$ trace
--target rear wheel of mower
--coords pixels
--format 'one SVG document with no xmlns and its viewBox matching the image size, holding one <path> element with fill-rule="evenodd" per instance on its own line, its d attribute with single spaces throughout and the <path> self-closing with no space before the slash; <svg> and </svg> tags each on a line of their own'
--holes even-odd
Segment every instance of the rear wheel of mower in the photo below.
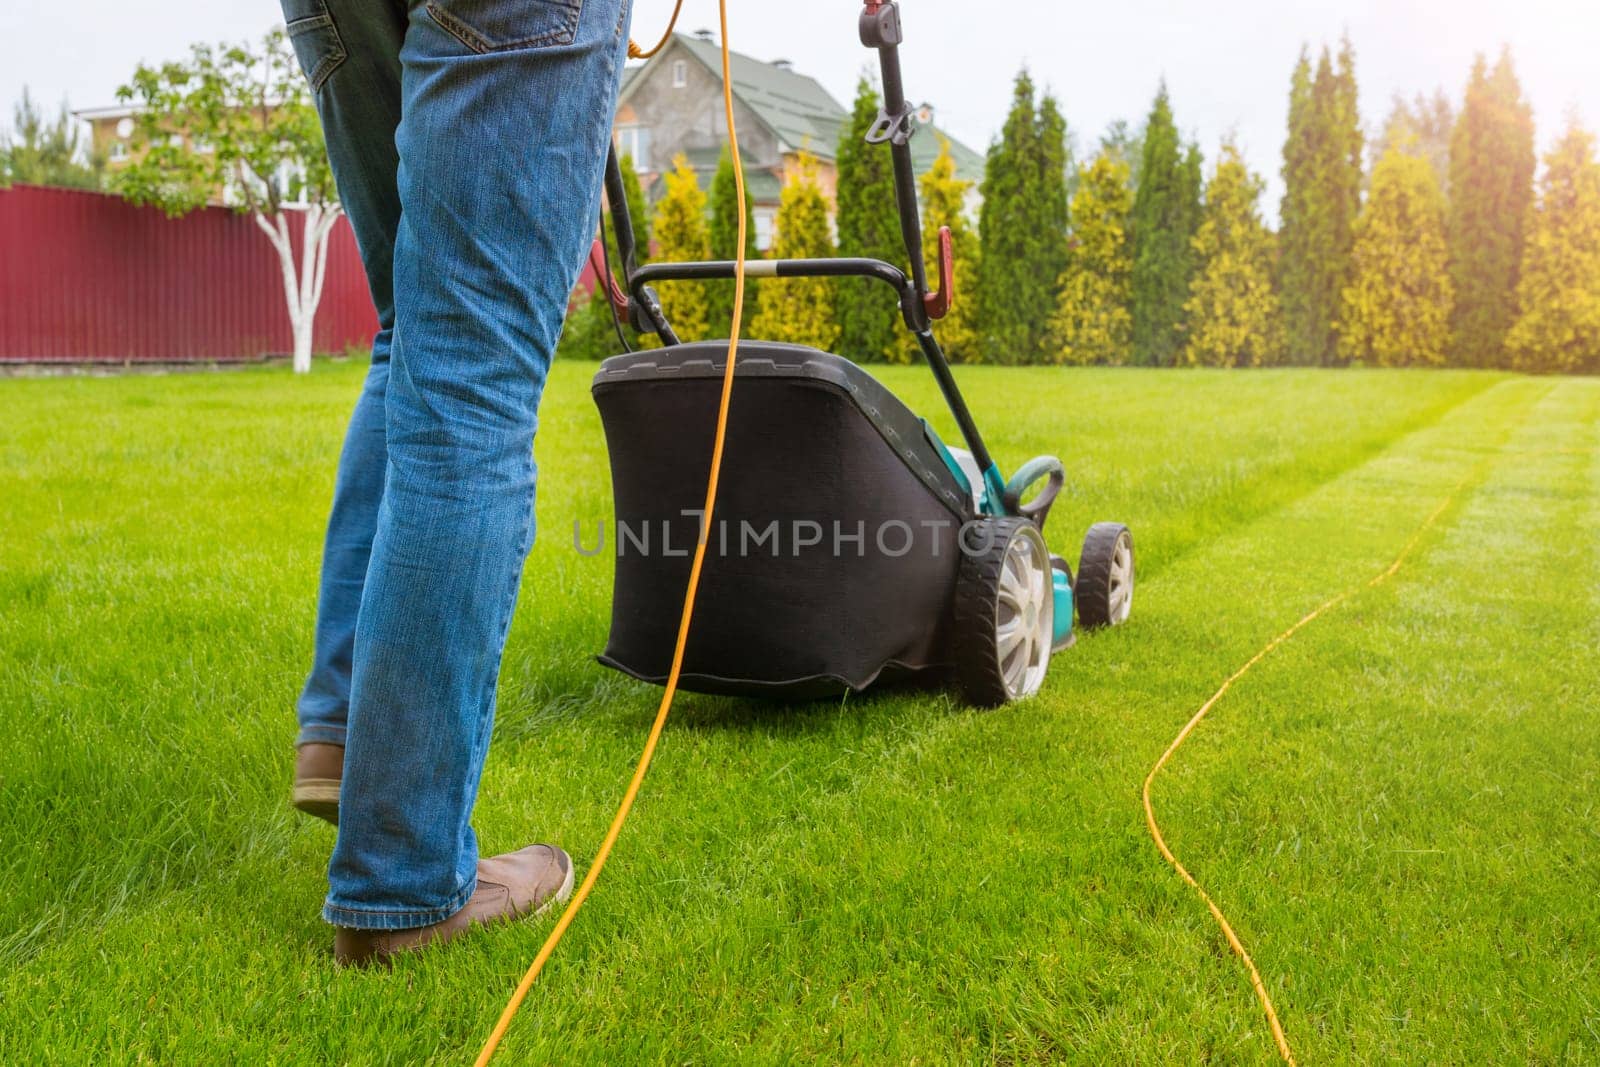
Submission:
<svg viewBox="0 0 1600 1067">
<path fill-rule="evenodd" d="M 1131 611 L 1134 586 L 1134 559 L 1131 533 L 1124 524 L 1101 521 L 1090 528 L 1084 540 L 1077 579 L 1074 589 L 1079 620 L 1086 629 L 1117 625 L 1127 620 Z"/>
<path fill-rule="evenodd" d="M 1040 531 L 1031 521 L 1017 517 L 975 521 L 964 528 L 952 636 L 957 681 L 964 698 L 974 705 L 992 707 L 1030 696 L 1041 687 L 1049 664 L 1053 631 L 1053 595 L 1051 559 Z"/>
</svg>

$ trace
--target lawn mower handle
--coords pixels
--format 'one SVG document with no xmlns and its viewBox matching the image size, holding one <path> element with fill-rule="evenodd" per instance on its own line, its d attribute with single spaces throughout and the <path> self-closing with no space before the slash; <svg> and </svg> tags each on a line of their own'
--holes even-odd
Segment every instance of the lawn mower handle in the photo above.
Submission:
<svg viewBox="0 0 1600 1067">
<path fill-rule="evenodd" d="M 942 316 L 950 308 L 952 269 L 948 234 L 940 232 L 940 292 L 928 291 L 915 173 L 908 143 L 915 130 L 913 110 L 905 98 L 897 47 L 903 39 L 896 0 L 866 0 L 858 23 L 861 43 L 879 52 L 885 106 L 865 139 L 872 144 L 888 143 L 893 164 L 896 205 L 910 269 L 909 273 L 881 260 L 846 257 L 824 259 L 752 260 L 745 263 L 748 277 L 870 277 L 884 282 L 896 290 L 901 313 L 931 368 L 967 446 L 983 473 L 989 499 L 1002 500 L 1005 484 L 960 393 L 944 353 L 931 332 L 931 320 Z M 638 265 L 635 240 L 618 156 L 613 142 L 606 158 L 604 185 L 622 264 L 623 291 L 609 279 L 597 279 L 617 312 L 641 332 L 654 332 L 668 346 L 679 343 L 649 282 L 667 279 L 723 279 L 735 277 L 733 261 L 681 262 Z M 603 263 L 603 249 L 592 261 Z"/>
</svg>

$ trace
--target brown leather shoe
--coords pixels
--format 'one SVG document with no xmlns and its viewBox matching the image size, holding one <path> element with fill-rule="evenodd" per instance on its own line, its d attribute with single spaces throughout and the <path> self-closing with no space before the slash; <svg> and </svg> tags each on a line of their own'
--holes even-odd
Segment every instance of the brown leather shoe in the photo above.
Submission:
<svg viewBox="0 0 1600 1067">
<path fill-rule="evenodd" d="M 392 955 L 450 941 L 477 926 L 543 913 L 570 897 L 574 883 L 574 867 L 569 855 L 555 846 L 535 844 L 514 852 L 479 860 L 477 887 L 465 906 L 447 919 L 429 926 L 395 930 L 366 930 L 337 927 L 333 954 L 340 966 L 386 963 Z"/>
<path fill-rule="evenodd" d="M 344 746 L 326 743 L 305 743 L 297 747 L 292 799 L 293 805 L 299 810 L 337 825 Z"/>
</svg>

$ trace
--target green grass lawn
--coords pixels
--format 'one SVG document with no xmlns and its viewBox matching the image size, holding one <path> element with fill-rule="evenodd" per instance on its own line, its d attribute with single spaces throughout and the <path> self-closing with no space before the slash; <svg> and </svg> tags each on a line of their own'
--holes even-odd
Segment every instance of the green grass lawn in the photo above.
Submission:
<svg viewBox="0 0 1600 1067">
<path fill-rule="evenodd" d="M 1301 1062 L 1600 1062 L 1600 381 L 1449 373 L 1275 371 L 1234 373 L 972 368 L 960 376 L 1004 466 L 1046 450 L 1064 455 L 1070 482 L 1046 533 L 1072 559 L 1090 521 L 1119 518 L 1136 531 L 1141 581 L 1132 622 L 1063 654 L 1039 698 L 991 713 L 963 709 L 939 693 L 788 707 L 683 695 L 634 815 L 597 891 L 525 1005 L 502 1051 L 506 1063 L 1272 1062 L 1276 1053 L 1246 978 L 1200 903 L 1163 863 L 1145 832 L 1138 786 L 1170 738 L 1225 676 L 1314 604 L 1381 571 L 1443 499 L 1453 501 L 1398 575 L 1314 623 L 1239 683 L 1157 782 L 1155 801 L 1170 843 L 1225 909 L 1259 962 Z M 363 368 L 321 362 L 305 380 L 278 369 L 182 376 L 0 381 L 0 1063 L 468 1062 L 551 922 L 524 923 L 371 974 L 336 971 L 318 912 L 333 831 L 288 809 L 294 698 L 308 662 L 320 539 L 340 434 Z M 476 819 L 486 852 L 549 839 L 586 864 L 611 818 L 658 695 L 593 664 L 608 624 L 609 560 L 572 551 L 572 522 L 609 514 L 608 472 L 585 364 L 557 367 L 539 434 L 541 528 L 504 665 L 497 730 Z M 940 412 L 932 380 L 914 367 L 880 372 L 919 411 Z"/>
</svg>

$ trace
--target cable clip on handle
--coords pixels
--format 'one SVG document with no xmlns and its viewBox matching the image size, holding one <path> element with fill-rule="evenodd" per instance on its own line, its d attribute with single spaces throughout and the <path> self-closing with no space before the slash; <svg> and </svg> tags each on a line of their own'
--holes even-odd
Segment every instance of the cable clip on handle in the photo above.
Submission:
<svg viewBox="0 0 1600 1067">
<path fill-rule="evenodd" d="M 939 287 L 937 291 L 922 294 L 922 299 L 925 311 L 929 319 L 938 320 L 946 316 L 953 302 L 954 274 L 952 233 L 949 226 L 941 226 L 938 235 L 937 268 Z"/>
<path fill-rule="evenodd" d="M 595 277 L 597 286 L 602 287 L 616 314 L 623 321 L 629 321 L 630 307 L 629 297 L 618 285 L 607 267 L 605 250 L 600 240 L 596 239 L 592 244 L 589 258 L 591 268 Z"/>
</svg>

